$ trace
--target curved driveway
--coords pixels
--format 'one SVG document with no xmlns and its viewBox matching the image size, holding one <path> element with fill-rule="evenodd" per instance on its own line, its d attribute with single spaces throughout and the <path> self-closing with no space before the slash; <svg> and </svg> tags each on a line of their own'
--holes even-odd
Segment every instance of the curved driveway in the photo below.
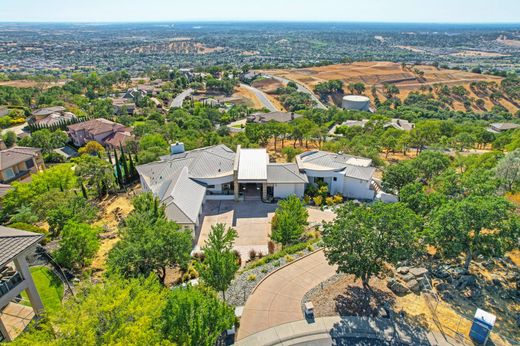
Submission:
<svg viewBox="0 0 520 346">
<path fill-rule="evenodd" d="M 294 82 L 297 86 L 298 91 L 304 93 L 308 94 L 316 103 L 316 108 L 323 109 L 327 109 L 327 108 L 321 101 L 312 91 L 302 84 L 296 81 L 288 79 L 283 77 L 265 74 L 264 75 L 264 76 L 275 79 L 281 82 L 286 84 L 290 82 Z"/>
<path fill-rule="evenodd" d="M 271 102 L 266 94 L 262 91 L 249 85 L 242 83 L 241 82 L 241 86 L 245 88 L 254 93 L 258 100 L 262 103 L 264 107 L 268 109 L 269 111 L 274 112 L 278 111 L 278 110 L 275 105 Z"/>
<path fill-rule="evenodd" d="M 336 273 L 336 267 L 329 265 L 321 249 L 278 270 L 265 278 L 248 298 L 241 319 L 238 334 L 239 340 L 264 330 L 283 324 L 300 320 L 304 318 L 301 308 L 301 301 L 304 295 L 311 289 L 332 276 Z"/>
</svg>

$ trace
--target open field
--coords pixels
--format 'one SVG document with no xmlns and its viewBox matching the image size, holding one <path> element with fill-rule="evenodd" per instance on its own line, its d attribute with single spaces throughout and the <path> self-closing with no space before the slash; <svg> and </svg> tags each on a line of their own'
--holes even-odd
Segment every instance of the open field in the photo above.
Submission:
<svg viewBox="0 0 520 346">
<path fill-rule="evenodd" d="M 296 81 L 313 90 L 318 83 L 334 80 L 342 80 L 346 86 L 350 83 L 361 82 L 365 84 L 367 89 L 365 94 L 373 100 L 370 90 L 375 85 L 380 100 L 384 101 L 383 84 L 388 83 L 396 85 L 400 91 L 399 98 L 403 101 L 412 91 L 418 91 L 426 87 L 432 87 L 437 84 L 444 84 L 450 86 L 464 86 L 469 92 L 469 98 L 480 98 L 472 92 L 469 87 L 470 83 L 481 81 L 500 83 L 503 78 L 494 76 L 478 74 L 459 70 L 438 69 L 433 66 L 419 65 L 412 68 L 403 68 L 401 64 L 389 62 L 356 62 L 351 64 L 341 64 L 299 69 L 275 69 L 262 72 Z M 516 106 L 502 99 L 498 102 L 511 111 L 519 110 Z M 268 88 L 275 88 L 274 83 L 263 80 L 260 85 L 266 93 Z M 491 109 L 494 104 L 489 98 L 484 98 L 486 109 Z M 453 109 L 462 111 L 465 107 L 459 102 L 454 102 Z M 422 79 L 414 72 L 414 68 L 424 72 Z M 345 89 L 346 94 L 349 91 Z"/>
</svg>

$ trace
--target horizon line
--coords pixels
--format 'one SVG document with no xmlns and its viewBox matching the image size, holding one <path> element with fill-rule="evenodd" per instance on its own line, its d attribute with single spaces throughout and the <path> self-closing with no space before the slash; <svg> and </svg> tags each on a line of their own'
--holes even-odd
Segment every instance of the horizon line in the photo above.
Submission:
<svg viewBox="0 0 520 346">
<path fill-rule="evenodd" d="M 83 21 L 69 20 L 47 21 L 32 21 L 20 20 L 6 21 L 0 20 L 0 24 L 178 24 L 195 24 L 200 23 L 215 24 L 238 23 L 299 23 L 304 24 L 308 23 L 317 24 L 411 24 L 434 25 L 485 25 L 520 25 L 520 22 L 456 22 L 426 21 L 422 22 L 404 21 L 381 21 L 329 20 L 315 20 L 265 19 L 246 19 L 242 20 L 232 19 L 220 19 L 216 20 L 208 19 L 188 19 L 184 20 L 156 20 L 134 21 L 121 21 L 117 20 L 111 21 Z"/>
</svg>

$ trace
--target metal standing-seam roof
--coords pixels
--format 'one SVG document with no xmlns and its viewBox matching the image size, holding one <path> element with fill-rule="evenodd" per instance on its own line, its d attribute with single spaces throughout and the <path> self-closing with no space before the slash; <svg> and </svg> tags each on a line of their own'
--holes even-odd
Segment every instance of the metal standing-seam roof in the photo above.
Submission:
<svg viewBox="0 0 520 346">
<path fill-rule="evenodd" d="M 238 172 L 238 180 L 247 181 L 260 181 L 267 180 L 267 171 L 268 157 L 266 149 L 241 149 L 239 153 Z"/>
<path fill-rule="evenodd" d="M 171 180 L 163 183 L 154 191 L 165 205 L 165 212 L 167 217 L 176 221 L 182 224 L 196 223 L 206 192 L 206 188 L 198 183 L 190 179 L 188 173 L 188 167 L 183 167 L 173 176 Z"/>
<path fill-rule="evenodd" d="M 269 164 L 267 167 L 267 183 L 272 184 L 284 184 L 282 183 L 303 184 L 308 183 L 307 175 L 299 171 L 297 164 L 290 163 L 288 164 Z"/>
<path fill-rule="evenodd" d="M 0 226 L 0 268 L 14 259 L 14 258 L 27 249 L 40 241 L 43 237 L 43 235 L 31 232 L 16 229 L 3 226 Z"/>
</svg>

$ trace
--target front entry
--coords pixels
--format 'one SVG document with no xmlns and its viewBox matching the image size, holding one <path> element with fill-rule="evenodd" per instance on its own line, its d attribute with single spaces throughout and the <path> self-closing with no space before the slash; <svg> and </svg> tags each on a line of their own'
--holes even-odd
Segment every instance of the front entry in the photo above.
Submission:
<svg viewBox="0 0 520 346">
<path fill-rule="evenodd" d="M 262 198 L 262 184 L 256 183 L 246 183 L 244 184 L 240 184 L 240 193 L 244 195 L 244 200 L 261 200 Z"/>
</svg>

